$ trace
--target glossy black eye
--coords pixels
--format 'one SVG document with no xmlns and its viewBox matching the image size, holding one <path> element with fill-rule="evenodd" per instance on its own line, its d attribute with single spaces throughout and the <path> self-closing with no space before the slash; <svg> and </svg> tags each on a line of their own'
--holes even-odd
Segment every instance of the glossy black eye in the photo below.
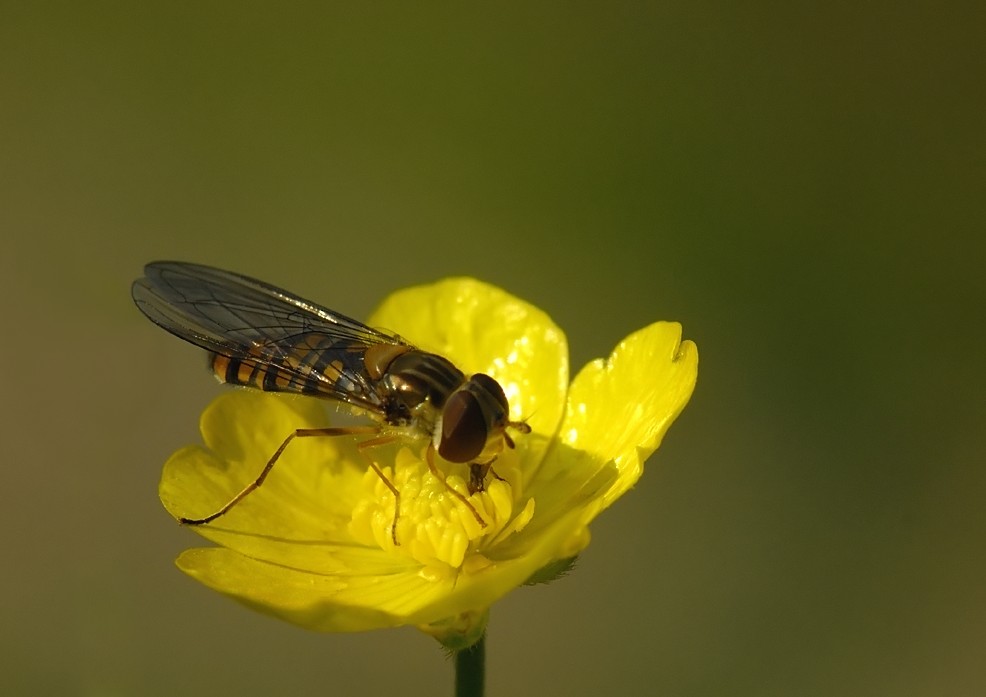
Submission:
<svg viewBox="0 0 986 697">
<path fill-rule="evenodd" d="M 454 393 L 447 402 L 443 411 L 442 420 L 441 441 L 438 448 L 439 453 L 445 460 L 455 463 L 469 463 L 476 459 L 484 450 L 487 440 L 487 423 L 481 404 L 475 396 L 467 391 L 461 390 Z"/>
</svg>

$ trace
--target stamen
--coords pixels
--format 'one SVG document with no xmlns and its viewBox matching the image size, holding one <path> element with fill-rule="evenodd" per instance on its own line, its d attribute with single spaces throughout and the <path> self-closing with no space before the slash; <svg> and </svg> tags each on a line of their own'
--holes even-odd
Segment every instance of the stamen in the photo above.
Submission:
<svg viewBox="0 0 986 697">
<path fill-rule="evenodd" d="M 470 560 L 494 539 L 499 540 L 524 528 L 533 513 L 533 502 L 528 502 L 519 510 L 515 510 L 514 491 L 508 481 L 490 477 L 485 491 L 469 495 L 465 480 L 468 471 L 449 473 L 444 482 L 429 471 L 427 464 L 408 449 L 403 447 L 397 454 L 393 467 L 382 467 L 383 472 L 401 494 L 401 508 L 396 527 L 397 547 L 393 542 L 391 533 L 394 511 L 394 495 L 374 472 L 368 471 L 362 480 L 365 496 L 355 507 L 349 529 L 356 541 L 408 556 L 437 573 L 440 568 L 453 569 L 484 568 L 485 564 Z M 447 488 L 446 484 L 464 497 L 486 523 L 484 528 L 472 512 Z"/>
</svg>

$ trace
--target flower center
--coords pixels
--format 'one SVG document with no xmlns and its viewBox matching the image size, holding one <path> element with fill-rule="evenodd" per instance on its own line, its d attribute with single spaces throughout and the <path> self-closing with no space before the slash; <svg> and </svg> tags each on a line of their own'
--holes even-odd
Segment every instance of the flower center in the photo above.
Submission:
<svg viewBox="0 0 986 697">
<path fill-rule="evenodd" d="M 397 546 L 392 535 L 396 498 L 385 482 L 370 469 L 363 477 L 364 497 L 355 505 L 349 529 L 354 538 L 362 544 L 374 545 L 397 554 L 409 556 L 426 567 L 437 570 L 455 570 L 482 565 L 481 550 L 522 529 L 533 515 L 533 499 L 520 510 L 515 512 L 515 491 L 510 482 L 516 480 L 516 458 L 500 458 L 496 464 L 497 475 L 488 475 L 485 490 L 469 495 L 462 475 L 454 471 L 443 480 L 430 472 L 427 465 L 407 448 L 402 448 L 396 456 L 393 467 L 384 467 L 384 473 L 400 493 L 400 507 L 396 525 Z M 473 510 L 449 489 L 453 489 L 466 499 Z"/>
</svg>

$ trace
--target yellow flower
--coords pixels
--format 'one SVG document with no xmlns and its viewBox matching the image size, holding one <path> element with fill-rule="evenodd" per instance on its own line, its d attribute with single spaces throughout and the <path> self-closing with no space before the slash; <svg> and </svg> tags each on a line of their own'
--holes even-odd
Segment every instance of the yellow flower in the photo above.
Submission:
<svg viewBox="0 0 986 697">
<path fill-rule="evenodd" d="M 401 508 L 393 543 L 394 496 L 356 450 L 357 437 L 297 439 L 289 445 L 264 484 L 221 518 L 193 529 L 219 547 L 191 549 L 179 555 L 177 566 L 197 580 L 254 608 L 311 630 L 356 631 L 411 624 L 418 626 L 453 648 L 467 646 L 480 636 L 492 603 L 542 570 L 564 565 L 589 543 L 588 523 L 638 481 L 645 461 L 689 399 L 698 373 L 695 344 L 681 341 L 679 324 L 659 321 L 623 339 L 609 358 L 588 363 L 569 386 L 566 336 L 544 313 L 499 289 L 471 279 L 451 279 L 398 292 L 386 300 L 369 324 L 397 332 L 419 347 L 447 357 L 468 374 L 486 371 L 504 387 L 513 419 L 525 419 L 533 432 L 515 435 L 516 449 L 505 451 L 495 463 L 485 491 L 472 494 L 468 500 L 487 523 L 486 527 L 427 470 L 420 443 L 398 443 L 369 450 L 401 494 Z M 236 389 L 217 398 L 202 415 L 201 428 L 206 447 L 185 447 L 167 461 L 160 485 L 160 498 L 171 515 L 194 517 L 212 513 L 255 477 L 287 434 L 297 429 L 327 426 L 325 401 Z M 468 467 L 441 462 L 449 485 L 467 495 Z"/>
</svg>

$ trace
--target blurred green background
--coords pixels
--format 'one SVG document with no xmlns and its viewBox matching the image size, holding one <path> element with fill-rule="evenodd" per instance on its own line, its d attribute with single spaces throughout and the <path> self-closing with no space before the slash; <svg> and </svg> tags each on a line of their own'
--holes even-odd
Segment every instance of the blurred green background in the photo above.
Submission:
<svg viewBox="0 0 986 697">
<path fill-rule="evenodd" d="M 197 351 L 153 328 L 130 303 L 129 284 L 147 260 L 177 257 L 253 274 L 360 317 L 393 289 L 458 273 L 483 277 L 544 308 L 568 333 L 575 368 L 651 320 L 679 319 L 702 356 L 697 393 L 636 488 L 600 519 L 576 573 L 552 585 L 518 590 L 494 607 L 488 656 L 492 695 L 986 695 L 984 368 L 984 47 L 981 16 L 940 2 L 858 8 L 855 3 L 536 3 L 509 8 L 489 5 L 174 3 L 159 7 L 129 3 L 5 4 L 0 25 L 0 246 L 3 503 L 0 509 L 0 693 L 23 695 L 430 695 L 450 692 L 451 668 L 433 641 L 410 629 L 347 636 L 311 634 L 250 612 L 196 584 L 172 567 L 175 555 L 200 539 L 172 522 L 155 498 L 160 466 L 174 449 L 197 440 L 197 414 L 218 391 Z"/>
</svg>

